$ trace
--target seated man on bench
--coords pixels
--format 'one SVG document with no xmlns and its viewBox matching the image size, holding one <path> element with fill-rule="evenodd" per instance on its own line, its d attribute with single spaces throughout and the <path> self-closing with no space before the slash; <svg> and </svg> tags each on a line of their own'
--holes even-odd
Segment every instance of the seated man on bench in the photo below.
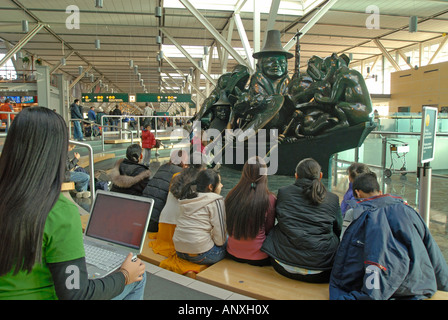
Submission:
<svg viewBox="0 0 448 320">
<path fill-rule="evenodd" d="M 395 299 L 424 299 L 432 297 L 437 290 L 448 291 L 448 266 L 439 248 L 418 212 L 404 202 L 402 198 L 381 193 L 376 174 L 371 172 L 362 174 L 355 178 L 352 188 L 357 200 L 351 200 L 354 219 L 345 231 L 338 249 L 330 279 L 330 299 L 374 299 L 378 300 Z"/>
</svg>

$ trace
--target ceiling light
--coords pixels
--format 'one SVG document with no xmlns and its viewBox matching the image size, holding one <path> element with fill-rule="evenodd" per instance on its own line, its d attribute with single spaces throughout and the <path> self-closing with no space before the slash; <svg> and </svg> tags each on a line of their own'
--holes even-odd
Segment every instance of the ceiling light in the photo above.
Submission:
<svg viewBox="0 0 448 320">
<path fill-rule="evenodd" d="M 413 33 L 416 32 L 417 32 L 418 17 L 416 16 L 412 16 L 410 17 L 409 26 L 409 32 Z"/>
<path fill-rule="evenodd" d="M 103 8 L 103 0 L 96 0 L 95 7 L 98 8 Z"/>
<path fill-rule="evenodd" d="M 162 8 L 160 7 L 156 7 L 155 10 L 155 16 L 159 18 L 162 17 Z"/>
<path fill-rule="evenodd" d="M 96 50 L 100 49 L 100 39 L 95 39 L 95 49 L 98 49 Z"/>
<path fill-rule="evenodd" d="M 22 20 L 22 32 L 27 33 L 28 33 L 29 29 L 28 25 L 28 21 L 26 20 Z"/>
</svg>

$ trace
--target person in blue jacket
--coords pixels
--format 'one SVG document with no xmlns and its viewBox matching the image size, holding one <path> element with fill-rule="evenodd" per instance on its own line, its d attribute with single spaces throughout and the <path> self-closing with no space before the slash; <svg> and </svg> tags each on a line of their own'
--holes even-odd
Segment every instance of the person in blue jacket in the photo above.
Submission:
<svg viewBox="0 0 448 320">
<path fill-rule="evenodd" d="M 396 299 L 423 299 L 430 298 L 437 290 L 448 291 L 448 266 L 438 246 L 418 212 L 404 202 L 402 198 L 388 194 L 382 194 L 374 172 L 359 175 L 353 183 L 353 190 L 358 200 L 352 200 L 353 220 L 345 231 L 338 249 L 330 278 L 329 292 L 331 300 L 354 299 L 373 299 L 377 300 Z"/>
</svg>

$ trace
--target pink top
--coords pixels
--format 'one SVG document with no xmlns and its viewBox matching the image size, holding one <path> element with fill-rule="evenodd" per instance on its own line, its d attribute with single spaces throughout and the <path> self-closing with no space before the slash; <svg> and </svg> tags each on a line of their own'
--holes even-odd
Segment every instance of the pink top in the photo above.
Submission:
<svg viewBox="0 0 448 320">
<path fill-rule="evenodd" d="M 275 220 L 275 209 L 276 197 L 270 193 L 270 207 L 271 209 L 266 212 L 266 218 L 264 227 L 260 231 L 257 236 L 253 239 L 247 240 L 237 240 L 230 236 L 228 238 L 227 247 L 227 251 L 233 256 L 241 259 L 250 260 L 261 260 L 269 257 L 268 255 L 260 250 L 265 239 L 270 230 L 273 228 Z"/>
</svg>

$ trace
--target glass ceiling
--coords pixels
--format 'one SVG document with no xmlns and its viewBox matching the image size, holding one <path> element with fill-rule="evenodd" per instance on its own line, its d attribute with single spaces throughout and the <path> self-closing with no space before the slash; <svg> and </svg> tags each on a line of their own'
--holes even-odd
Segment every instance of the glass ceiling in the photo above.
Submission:
<svg viewBox="0 0 448 320">
<path fill-rule="evenodd" d="M 235 11 L 236 7 L 243 3 L 240 12 L 253 13 L 255 1 L 260 12 L 265 14 L 269 14 L 272 1 L 270 0 L 195 0 L 188 0 L 196 9 L 201 10 L 227 11 Z M 301 16 L 312 10 L 317 6 L 324 2 L 326 0 L 281 0 L 277 14 Z M 184 49 L 195 59 L 199 60 L 205 58 L 203 46 L 183 46 Z M 185 57 L 174 45 L 162 45 L 163 54 L 170 58 Z M 185 8 L 179 0 L 164 0 L 163 4 L 165 8 Z M 246 51 L 241 47 L 236 47 L 235 49 L 242 57 L 246 57 Z M 212 59 L 217 59 L 217 52 L 214 50 Z M 233 59 L 233 57 L 229 55 L 229 59 Z"/>
<path fill-rule="evenodd" d="M 244 3 L 240 11 L 250 13 L 254 12 L 254 3 L 256 1 L 257 7 L 261 13 L 269 13 L 272 1 L 268 0 L 227 0 L 226 1 L 220 0 L 188 0 L 196 9 L 201 10 L 230 11 L 234 11 L 237 4 Z M 298 16 L 301 16 L 307 13 L 326 0 L 282 0 L 279 5 L 278 14 Z M 166 8 L 185 8 L 179 0 L 164 0 L 163 6 Z"/>
</svg>

